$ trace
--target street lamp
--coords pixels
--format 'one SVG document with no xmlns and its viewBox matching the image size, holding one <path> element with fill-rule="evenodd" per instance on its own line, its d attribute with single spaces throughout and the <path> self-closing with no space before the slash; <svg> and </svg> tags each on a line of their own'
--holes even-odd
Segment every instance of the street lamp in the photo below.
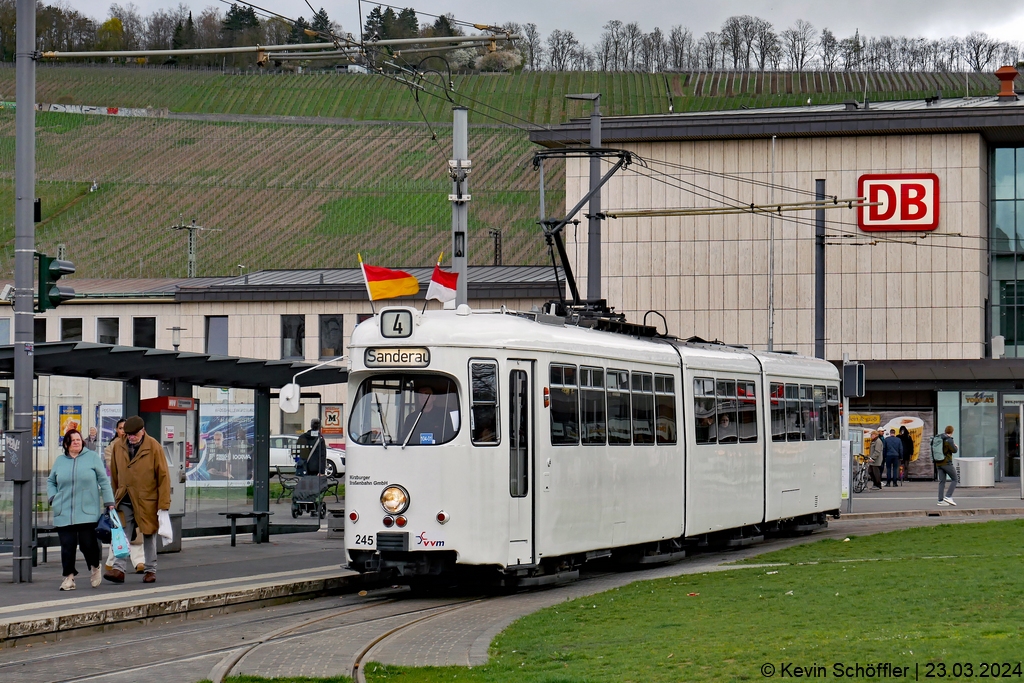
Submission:
<svg viewBox="0 0 1024 683">
<path fill-rule="evenodd" d="M 181 340 L 181 331 L 187 330 L 187 328 L 182 328 L 178 326 L 175 326 L 167 329 L 172 332 L 172 345 L 176 353 L 179 349 L 179 347 Z"/>
</svg>

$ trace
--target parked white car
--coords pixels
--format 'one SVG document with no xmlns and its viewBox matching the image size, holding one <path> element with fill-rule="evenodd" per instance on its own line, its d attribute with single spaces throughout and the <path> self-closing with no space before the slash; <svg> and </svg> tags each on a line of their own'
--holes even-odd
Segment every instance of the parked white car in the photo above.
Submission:
<svg viewBox="0 0 1024 683">
<path fill-rule="evenodd" d="M 271 435 L 270 440 L 270 468 L 272 472 L 278 467 L 285 472 L 293 472 L 295 466 L 293 452 L 297 445 L 298 435 Z M 339 477 L 345 474 L 345 451 L 332 448 L 327 448 L 326 472 L 324 474 L 329 477 Z"/>
</svg>

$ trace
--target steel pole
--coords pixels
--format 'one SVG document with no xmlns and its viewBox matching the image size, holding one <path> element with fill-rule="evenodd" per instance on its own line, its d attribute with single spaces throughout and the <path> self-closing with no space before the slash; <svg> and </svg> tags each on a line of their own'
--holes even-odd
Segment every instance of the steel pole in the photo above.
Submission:
<svg viewBox="0 0 1024 683">
<path fill-rule="evenodd" d="M 825 211 L 822 207 L 815 210 L 815 327 L 814 354 L 816 358 L 825 359 L 825 304 L 826 290 L 825 229 Z M 816 201 L 821 202 L 825 199 L 825 179 L 816 179 Z"/>
<path fill-rule="evenodd" d="M 22 458 L 30 462 L 32 457 L 32 403 L 34 372 L 32 352 L 33 332 L 34 206 L 35 146 L 34 131 L 36 5 L 35 0 L 17 0 L 16 61 L 15 238 L 15 289 L 14 312 L 15 316 L 14 355 L 14 429 L 21 431 Z M 34 481 L 14 481 L 13 486 L 13 553 L 12 578 L 14 583 L 32 582 L 32 508 Z M 34 479 L 34 466 L 30 473 Z"/>
<path fill-rule="evenodd" d="M 468 155 L 468 109 L 464 107 L 453 107 L 453 158 L 450 164 L 450 170 L 452 177 L 452 193 L 450 197 L 452 204 L 452 269 L 457 275 L 455 306 L 466 304 L 468 300 L 467 287 L 468 241 L 468 203 L 470 199 L 468 192 L 468 175 L 471 165 Z"/>
<path fill-rule="evenodd" d="M 589 187 L 591 191 L 597 188 L 589 203 L 588 229 L 588 260 L 587 299 L 592 300 L 601 299 L 601 281 L 602 275 L 601 252 L 601 221 L 598 215 L 601 210 L 601 158 L 595 155 L 590 158 L 590 169 Z M 595 94 L 592 100 L 592 110 L 590 120 L 590 148 L 601 148 L 602 140 L 600 104 L 600 94 Z"/>
</svg>

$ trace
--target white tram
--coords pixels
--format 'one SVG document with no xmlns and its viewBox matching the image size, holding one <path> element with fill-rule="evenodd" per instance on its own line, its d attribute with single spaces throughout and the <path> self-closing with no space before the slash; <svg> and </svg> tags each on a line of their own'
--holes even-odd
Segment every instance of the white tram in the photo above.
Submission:
<svg viewBox="0 0 1024 683">
<path fill-rule="evenodd" d="M 664 562 L 682 556 L 688 544 L 747 544 L 772 531 L 808 531 L 824 526 L 840 506 L 839 374 L 831 363 L 805 357 L 568 326 L 551 316 L 460 309 L 422 313 L 412 308 L 387 308 L 355 328 L 350 346 L 350 413 L 347 464 L 345 541 L 351 567 L 360 571 L 393 570 L 407 578 L 476 569 L 496 570 L 503 581 L 528 585 L 570 578 L 581 562 L 610 555 L 638 562 Z"/>
</svg>

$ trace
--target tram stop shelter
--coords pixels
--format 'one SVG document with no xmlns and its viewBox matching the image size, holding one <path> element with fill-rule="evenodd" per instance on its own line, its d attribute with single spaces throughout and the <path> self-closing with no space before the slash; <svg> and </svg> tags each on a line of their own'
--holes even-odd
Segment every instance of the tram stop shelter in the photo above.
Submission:
<svg viewBox="0 0 1024 683">
<path fill-rule="evenodd" d="M 303 387 L 347 383 L 348 367 L 322 366 L 302 361 L 255 359 L 148 348 L 81 342 L 49 342 L 33 344 L 34 370 L 36 376 L 52 375 L 122 382 L 123 416 L 139 414 L 141 380 L 158 380 L 158 396 L 191 396 L 195 386 L 243 389 L 253 390 L 254 441 L 253 448 L 253 512 L 268 512 L 270 499 L 270 439 L 271 391 L 294 381 Z M 0 346 L 0 378 L 12 378 L 14 371 L 14 346 Z M 264 515 L 256 520 L 255 534 L 263 542 L 269 541 L 269 519 Z"/>
</svg>

